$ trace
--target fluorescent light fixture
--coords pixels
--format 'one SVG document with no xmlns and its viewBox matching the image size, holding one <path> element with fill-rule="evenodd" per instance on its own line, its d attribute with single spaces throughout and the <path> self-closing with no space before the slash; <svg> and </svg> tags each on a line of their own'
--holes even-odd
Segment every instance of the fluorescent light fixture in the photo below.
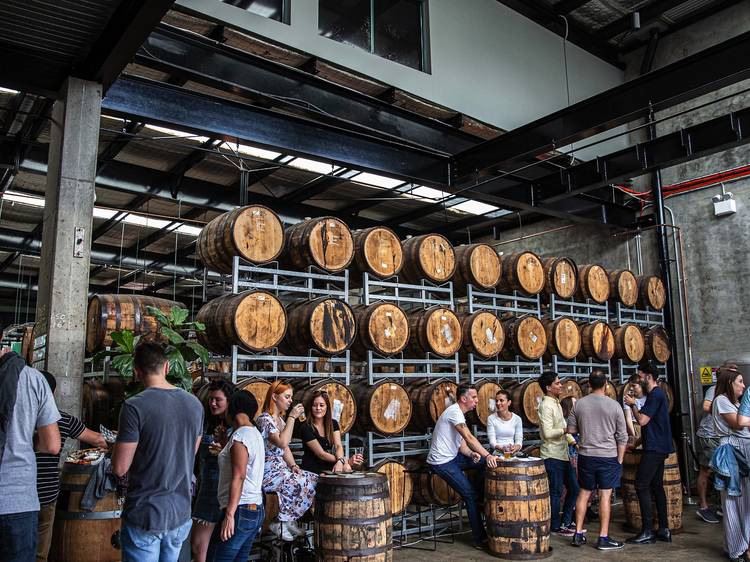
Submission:
<svg viewBox="0 0 750 562">
<path fill-rule="evenodd" d="M 276 152 L 252 146 L 227 142 L 223 142 L 222 147 L 234 152 L 245 155 L 267 160 L 273 160 L 281 156 L 281 153 Z"/>
<path fill-rule="evenodd" d="M 419 186 L 407 192 L 408 194 L 416 196 L 427 199 L 436 200 L 440 200 L 450 196 L 450 194 L 439 190 L 424 186 Z"/>
<path fill-rule="evenodd" d="M 0 93 L 14 94 L 18 94 L 20 92 L 19 91 L 2 87 L 0 87 Z"/>
<path fill-rule="evenodd" d="M 473 200 L 468 200 L 450 207 L 452 209 L 459 210 L 468 213 L 478 215 L 483 215 L 500 209 L 498 207 Z"/>
<path fill-rule="evenodd" d="M 351 178 L 352 180 L 374 186 L 389 189 L 394 188 L 404 183 L 403 181 L 375 174 L 363 172 Z"/>
<path fill-rule="evenodd" d="M 10 201 L 15 203 L 19 203 L 31 206 L 40 207 L 44 207 L 45 203 L 44 198 L 25 195 L 13 192 L 7 191 L 2 195 L 2 200 Z"/>
<path fill-rule="evenodd" d="M 290 161 L 288 165 L 295 168 L 321 174 L 332 174 L 339 168 L 331 164 L 308 159 L 297 157 Z"/>
<path fill-rule="evenodd" d="M 184 138 L 197 141 L 198 142 L 205 142 L 209 140 L 209 138 L 204 136 L 195 135 L 195 134 L 179 130 L 155 125 L 147 124 L 145 128 L 158 132 L 166 134 L 173 137 Z"/>
<path fill-rule="evenodd" d="M 185 234 L 191 236 L 197 237 L 202 230 L 202 228 L 188 225 L 181 225 L 176 229 L 178 233 Z"/>
</svg>

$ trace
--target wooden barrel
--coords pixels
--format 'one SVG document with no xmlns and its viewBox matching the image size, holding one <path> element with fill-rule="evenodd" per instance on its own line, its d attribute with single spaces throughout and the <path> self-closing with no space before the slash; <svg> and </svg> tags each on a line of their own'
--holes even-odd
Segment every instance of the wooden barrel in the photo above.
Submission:
<svg viewBox="0 0 750 562">
<path fill-rule="evenodd" d="M 403 512 L 412 501 L 413 491 L 413 487 L 412 476 L 409 472 L 405 464 L 396 460 L 386 459 L 373 466 L 371 470 L 385 475 L 388 481 L 390 495 L 391 509 L 391 513 L 395 515 Z"/>
<path fill-rule="evenodd" d="M 615 352 L 614 333 L 608 324 L 603 321 L 595 321 L 588 324 L 584 324 L 581 329 L 582 349 L 585 355 L 599 362 L 607 362 L 611 360 Z"/>
<path fill-rule="evenodd" d="M 389 228 L 381 226 L 358 230 L 352 232 L 354 247 L 354 257 L 351 265 L 350 284 L 354 286 L 360 286 L 362 281 L 362 274 L 366 272 L 371 276 L 382 279 L 395 276 L 401 271 L 403 264 L 403 252 L 401 242 L 397 235 Z"/>
<path fill-rule="evenodd" d="M 653 326 L 647 330 L 644 335 L 645 355 L 649 360 L 661 363 L 666 363 L 671 356 L 671 343 L 669 335 L 663 327 L 659 326 Z"/>
<path fill-rule="evenodd" d="M 368 349 L 380 355 L 389 356 L 402 352 L 409 342 L 409 322 L 403 310 L 396 304 L 384 302 L 377 302 L 369 305 L 354 305 L 352 309 L 356 322 L 356 337 L 351 349 L 352 357 L 361 360 L 366 359 Z"/>
<path fill-rule="evenodd" d="M 582 343 L 580 331 L 578 326 L 574 321 L 569 318 L 562 317 L 555 320 L 547 319 L 543 321 L 545 328 L 547 343 L 547 355 L 556 355 L 562 359 L 571 360 L 575 358 L 580 352 Z"/>
<path fill-rule="evenodd" d="M 618 389 L 608 380 L 605 384 L 605 395 L 613 399 L 614 400 L 618 400 Z M 589 383 L 589 379 L 585 378 L 578 381 L 582 392 L 584 396 L 589 395 L 592 391 Z M 621 403 L 621 397 L 620 400 Z"/>
<path fill-rule="evenodd" d="M 466 286 L 470 284 L 480 290 L 493 289 L 500 281 L 501 273 L 500 260 L 496 251 L 487 244 L 470 244 L 459 246 L 455 248 L 456 269 L 453 279 L 455 294 L 462 295 L 466 294 Z"/>
<path fill-rule="evenodd" d="M 120 530 L 120 517 L 122 508 L 115 492 L 110 492 L 97 501 L 92 511 L 82 511 L 80 504 L 85 487 L 91 477 L 97 471 L 97 466 L 64 463 L 60 477 L 60 492 L 57 505 L 50 557 L 58 562 L 117 562 L 121 560 L 122 555 L 120 550 L 113 547 L 112 538 Z"/>
<path fill-rule="evenodd" d="M 261 414 L 261 409 L 271 383 L 269 380 L 260 378 L 250 378 L 239 381 L 236 386 L 238 390 L 242 390 L 253 395 L 258 403 L 258 410 L 256 413 L 256 417 Z"/>
<path fill-rule="evenodd" d="M 636 324 L 628 323 L 615 328 L 614 332 L 615 346 L 615 357 L 623 360 L 628 363 L 639 363 L 644 356 L 645 346 L 643 334 L 641 330 Z"/>
<path fill-rule="evenodd" d="M 99 432 L 99 426 L 103 425 L 110 429 L 117 429 L 119 420 L 119 407 L 124 400 L 125 390 L 125 383 L 121 377 L 109 377 L 106 382 L 96 379 L 84 379 L 82 394 L 82 420 L 87 427 Z"/>
<path fill-rule="evenodd" d="M 112 345 L 111 332 L 127 329 L 133 331 L 135 335 L 154 335 L 159 332 L 160 326 L 156 318 L 148 312 L 147 306 L 154 307 L 169 315 L 173 307 L 184 308 L 182 304 L 177 302 L 149 296 L 126 294 L 98 294 L 93 296 L 89 302 L 87 314 L 86 339 L 86 346 L 87 352 L 91 353 Z"/>
<path fill-rule="evenodd" d="M 639 297 L 637 303 L 640 308 L 651 308 L 657 310 L 661 310 L 664 306 L 666 302 L 666 290 L 664 284 L 660 278 L 656 276 L 638 276 Z"/>
<path fill-rule="evenodd" d="M 462 331 L 462 344 L 461 351 L 463 357 L 470 353 L 482 358 L 489 358 L 497 356 L 503 348 L 505 337 L 502 323 L 494 313 L 480 310 L 471 314 L 465 313 L 459 315 Z"/>
<path fill-rule="evenodd" d="M 348 267 L 354 258 L 354 245 L 353 238 L 348 226 L 340 219 L 333 217 L 320 217 L 308 219 L 287 228 L 285 232 L 285 250 L 282 260 L 282 266 L 305 272 L 311 265 L 332 273 L 340 272 Z"/>
<path fill-rule="evenodd" d="M 427 234 L 409 238 L 402 242 L 404 254 L 404 265 L 401 272 L 400 280 L 406 283 L 419 284 L 423 278 L 434 283 L 445 283 L 453 277 L 456 267 L 456 258 L 453 246 L 446 238 L 438 234 Z"/>
<path fill-rule="evenodd" d="M 490 552 L 501 558 L 515 560 L 542 559 L 552 554 L 549 544 L 551 512 L 548 481 L 543 460 L 527 460 L 504 460 L 498 463 L 497 468 L 486 468 L 485 491 L 485 511 Z"/>
<path fill-rule="evenodd" d="M 352 383 L 350 387 L 357 402 L 357 418 L 353 432 L 359 435 L 365 435 L 368 430 L 383 435 L 390 435 L 404 431 L 412 416 L 412 403 L 408 391 L 400 384 L 394 381 L 382 380 L 378 381 L 373 385 L 369 385 L 366 380 Z"/>
<path fill-rule="evenodd" d="M 509 391 L 511 396 L 511 410 L 520 416 L 525 423 L 529 425 L 538 426 L 539 422 L 538 412 L 538 408 L 544 396 L 544 392 L 536 380 L 529 380 L 522 383 L 512 381 L 508 383 L 502 382 L 502 387 Z"/>
<path fill-rule="evenodd" d="M 461 499 L 460 495 L 444 480 L 438 475 L 430 472 L 426 463 L 416 459 L 409 459 L 406 463 L 408 473 L 411 475 L 413 488 L 412 499 L 412 503 L 416 505 L 423 506 L 433 505 L 443 507 L 451 506 L 457 504 Z"/>
<path fill-rule="evenodd" d="M 314 541 L 316 559 L 320 561 L 333 562 L 389 562 L 393 560 L 391 503 L 387 479 L 385 475 L 378 472 L 354 472 L 349 474 L 335 473 L 324 473 L 320 475 L 316 488 L 315 499 L 315 518 Z"/>
<path fill-rule="evenodd" d="M 457 384 L 449 379 L 440 379 L 433 381 L 422 379 L 418 379 L 410 382 L 406 385 L 412 404 L 412 416 L 408 428 L 415 431 L 424 431 L 434 426 L 440 416 L 446 408 L 456 402 Z"/>
<path fill-rule="evenodd" d="M 589 265 L 585 265 L 579 268 L 578 285 L 578 296 L 582 299 L 589 299 L 599 304 L 605 304 L 609 298 L 610 294 L 610 290 L 609 279 L 606 270 L 600 265 L 594 263 Z"/>
<path fill-rule="evenodd" d="M 547 338 L 544 325 L 537 317 L 530 315 L 524 315 L 519 317 L 515 317 L 502 322 L 506 340 L 506 344 L 503 350 L 503 356 L 509 359 L 514 359 L 516 355 L 521 357 L 522 359 L 531 361 L 539 359 L 544 353 L 547 348 Z"/>
<path fill-rule="evenodd" d="M 232 273 L 233 257 L 238 256 L 252 264 L 262 264 L 275 260 L 282 252 L 284 245 L 284 231 L 282 222 L 272 210 L 263 206 L 255 204 L 235 209 L 216 217 L 203 228 L 196 241 L 196 252 L 200 260 L 210 269 L 223 273 Z"/>
<path fill-rule="evenodd" d="M 572 378 L 568 378 L 561 381 L 562 385 L 562 392 L 559 398 L 561 401 L 563 398 L 570 397 L 574 398 L 577 400 L 584 396 L 582 389 L 577 380 Z"/>
<path fill-rule="evenodd" d="M 577 290 L 577 283 L 578 273 L 576 264 L 571 258 L 565 257 L 552 257 L 544 259 L 543 263 L 545 282 L 545 291 L 549 294 L 554 294 L 561 299 L 565 300 L 569 300 L 573 298 Z"/>
<path fill-rule="evenodd" d="M 531 251 L 519 252 L 500 256 L 502 272 L 501 280 L 498 287 L 503 292 L 518 291 L 527 295 L 536 295 L 542 291 L 545 285 L 545 277 L 544 268 L 540 258 Z"/>
<path fill-rule="evenodd" d="M 218 297 L 203 305 L 196 316 L 196 321 L 205 324 L 205 332 L 198 335 L 199 342 L 214 353 L 231 355 L 232 346 L 237 345 L 252 353 L 268 350 L 278 346 L 285 336 L 287 328 L 287 317 L 284 307 L 277 297 L 266 291 L 250 290 L 236 294 L 229 294 Z"/>
<path fill-rule="evenodd" d="M 642 518 L 635 486 L 636 476 L 642 453 L 640 449 L 626 451 L 624 458 L 621 490 L 626 521 L 625 526 L 629 531 L 639 532 L 642 528 Z M 671 453 L 665 461 L 665 465 L 663 485 L 667 499 L 667 517 L 670 530 L 674 533 L 679 533 L 682 529 L 682 488 L 677 453 Z M 657 514 L 655 504 L 652 509 L 653 513 L 653 529 L 657 530 L 658 526 Z"/>
<path fill-rule="evenodd" d="M 310 411 L 313 394 L 317 391 L 325 391 L 328 395 L 332 411 L 332 416 L 339 424 L 341 433 L 345 434 L 351 430 L 357 418 L 357 405 L 354 395 L 349 387 L 332 379 L 326 379 L 310 383 L 306 382 L 295 383 L 293 400 L 303 404 L 306 412 Z"/>
<path fill-rule="evenodd" d="M 487 421 L 489 416 L 496 411 L 496 404 L 495 402 L 496 394 L 502 387 L 496 382 L 488 379 L 484 379 L 474 383 L 477 390 L 478 402 L 477 407 L 466 414 L 466 418 L 469 423 L 473 425 L 479 425 L 483 427 L 487 427 Z"/>
<path fill-rule="evenodd" d="M 21 330 L 22 338 L 22 346 L 20 355 L 30 366 L 33 362 L 32 354 L 33 348 L 33 338 L 34 324 L 30 323 L 23 326 Z"/>
<path fill-rule="evenodd" d="M 636 277 L 629 269 L 620 269 L 618 270 L 610 271 L 608 275 L 610 290 L 610 299 L 614 301 L 619 301 L 625 306 L 631 308 L 637 303 L 639 290 L 638 289 L 638 282 Z"/>
<path fill-rule="evenodd" d="M 356 324 L 354 314 L 348 304 L 342 300 L 329 297 L 322 297 L 310 300 L 293 302 L 287 306 L 288 328 L 287 335 L 284 341 L 284 347 L 293 353 L 306 356 L 311 348 L 329 356 L 342 353 L 348 349 L 354 341 L 356 334 Z"/>
<path fill-rule="evenodd" d="M 407 313 L 410 333 L 409 348 L 410 353 L 420 355 L 431 353 L 443 357 L 449 357 L 458 352 L 462 344 L 462 335 L 461 324 L 455 313 L 445 306 L 435 306 L 427 309 L 418 309 Z"/>
</svg>

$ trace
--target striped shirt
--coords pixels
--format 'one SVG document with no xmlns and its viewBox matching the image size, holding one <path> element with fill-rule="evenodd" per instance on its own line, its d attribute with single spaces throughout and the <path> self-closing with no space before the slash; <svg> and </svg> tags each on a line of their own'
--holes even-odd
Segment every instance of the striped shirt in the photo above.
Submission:
<svg viewBox="0 0 750 562">
<path fill-rule="evenodd" d="M 37 470 L 37 489 L 40 505 L 45 506 L 57 500 L 59 488 L 59 469 L 60 453 L 55 455 L 36 452 Z M 67 438 L 77 439 L 83 432 L 86 429 L 84 424 L 79 419 L 72 416 L 65 412 L 60 411 L 61 418 L 58 423 L 61 439 L 61 451 Z"/>
</svg>

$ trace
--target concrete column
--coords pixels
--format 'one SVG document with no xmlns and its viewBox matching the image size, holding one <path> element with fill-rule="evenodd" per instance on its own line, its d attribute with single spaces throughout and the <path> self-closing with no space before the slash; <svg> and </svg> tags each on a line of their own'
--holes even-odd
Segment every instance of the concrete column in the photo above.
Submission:
<svg viewBox="0 0 750 562">
<path fill-rule="evenodd" d="M 95 181 L 102 92 L 102 85 L 69 77 L 61 92 L 61 99 L 55 103 L 52 114 L 43 232 L 36 319 L 37 323 L 34 363 L 35 368 L 45 368 L 57 378 L 56 400 L 60 408 L 74 415 L 81 415 L 81 403 L 92 224 L 95 195 Z"/>
</svg>

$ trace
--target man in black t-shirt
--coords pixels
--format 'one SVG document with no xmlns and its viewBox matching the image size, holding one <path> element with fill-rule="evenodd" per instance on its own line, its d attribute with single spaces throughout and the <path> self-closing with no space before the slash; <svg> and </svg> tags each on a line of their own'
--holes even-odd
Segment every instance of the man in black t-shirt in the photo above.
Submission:
<svg viewBox="0 0 750 562">
<path fill-rule="evenodd" d="M 638 497 L 642 520 L 642 533 L 626 541 L 632 544 L 643 544 L 654 543 L 657 539 L 666 542 L 671 542 L 671 533 L 668 527 L 666 494 L 663 485 L 664 465 L 666 457 L 674 451 L 666 394 L 658 387 L 657 381 L 658 377 L 656 366 L 650 362 L 639 365 L 638 376 L 647 399 L 642 409 L 638 408 L 634 397 L 626 396 L 623 401 L 632 411 L 634 420 L 642 427 L 643 450 L 636 477 L 635 487 Z M 652 517 L 651 500 L 651 493 L 654 494 L 658 514 L 659 528 L 655 534 L 651 528 Z"/>
<path fill-rule="evenodd" d="M 50 547 L 59 487 L 59 469 L 60 453 L 54 455 L 36 452 L 37 472 L 37 493 L 39 498 L 40 508 L 38 526 L 38 536 L 36 556 L 37 562 L 46 562 Z M 76 439 L 87 444 L 98 447 L 107 447 L 106 442 L 101 434 L 86 428 L 80 419 L 60 410 L 60 419 L 58 423 L 61 441 L 61 451 L 67 438 Z M 54 376 L 46 371 L 41 371 L 54 396 L 56 388 L 56 381 Z"/>
</svg>

